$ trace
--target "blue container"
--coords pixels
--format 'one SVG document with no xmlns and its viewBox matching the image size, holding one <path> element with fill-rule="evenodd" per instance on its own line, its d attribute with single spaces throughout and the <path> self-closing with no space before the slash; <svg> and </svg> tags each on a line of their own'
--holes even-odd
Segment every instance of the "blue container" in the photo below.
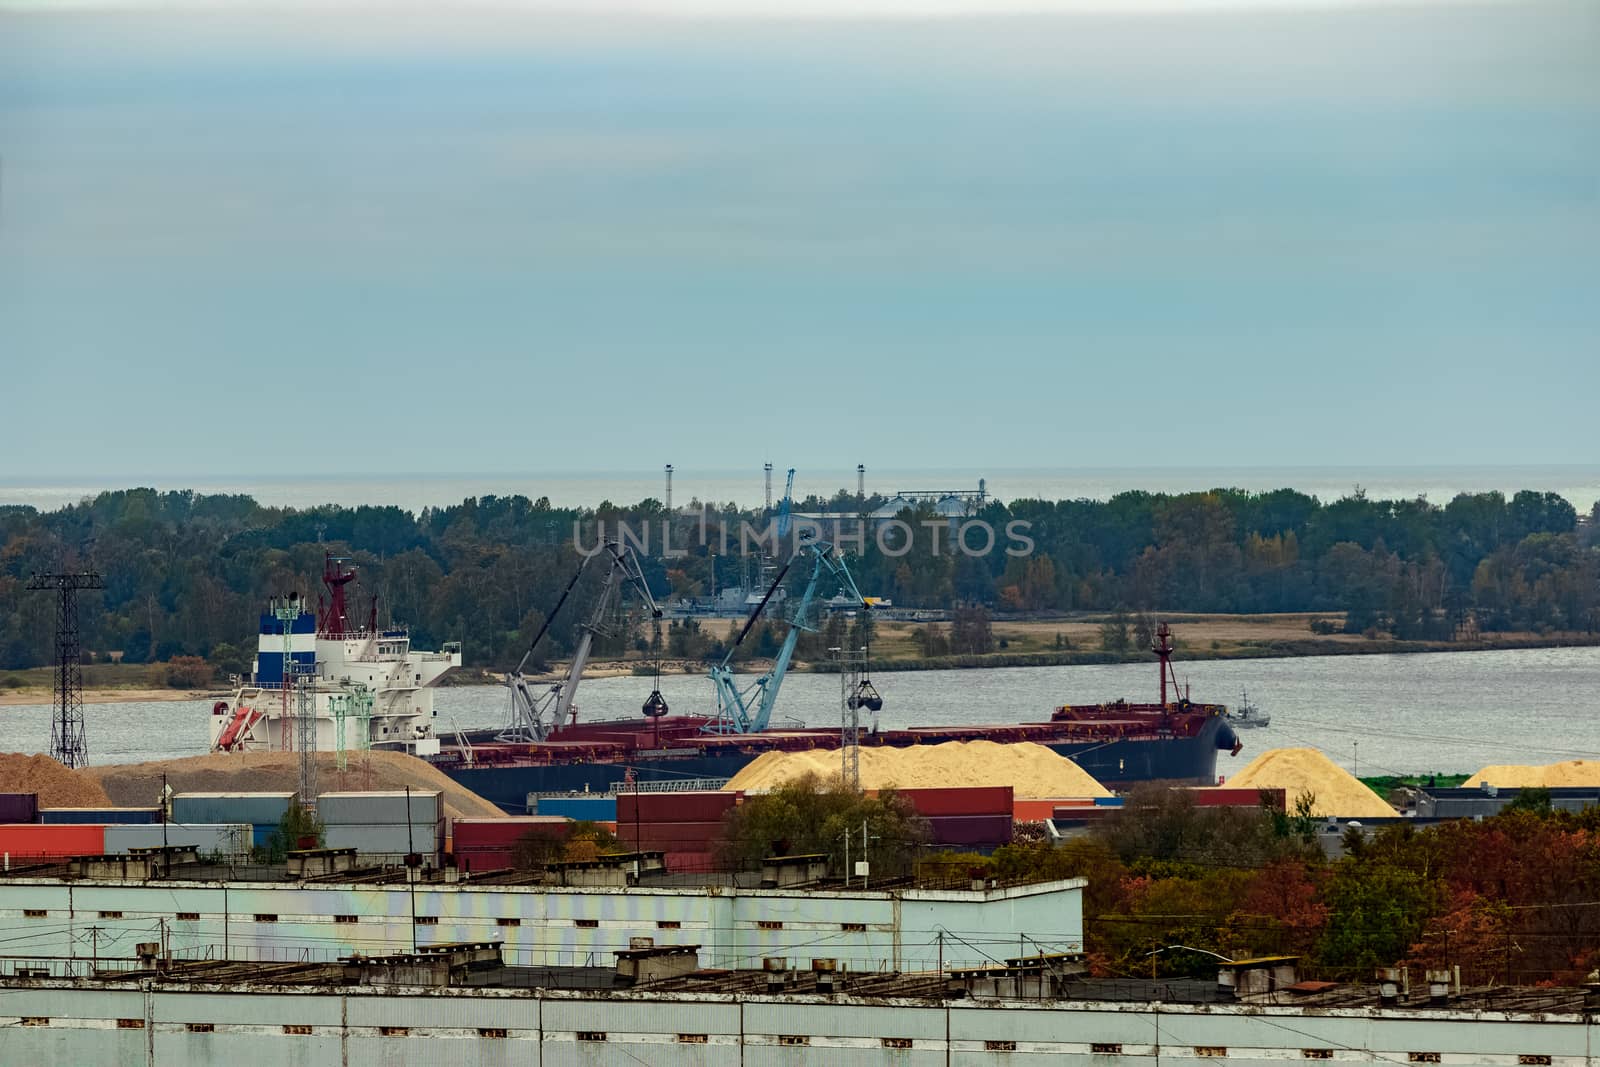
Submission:
<svg viewBox="0 0 1600 1067">
<path fill-rule="evenodd" d="M 160 808 L 39 808 L 39 821 L 44 824 L 115 825 L 146 825 L 160 822 Z"/>
<path fill-rule="evenodd" d="M 235 855 L 248 848 L 251 827 L 247 824 L 234 825 L 169 823 L 165 825 L 108 825 L 105 831 L 104 850 L 106 854 L 124 854 L 135 848 L 148 848 L 193 846 L 203 854 L 219 853 L 227 855 Z"/>
<path fill-rule="evenodd" d="M 256 847 L 265 847 L 269 845 L 271 837 L 278 829 L 278 824 L 255 824 L 252 829 L 252 844 Z"/>
<path fill-rule="evenodd" d="M 571 797 L 536 797 L 536 816 L 559 816 L 578 821 L 613 822 L 617 820 L 617 802 L 615 796 L 575 796 Z"/>
<path fill-rule="evenodd" d="M 295 797 L 292 792 L 186 792 L 175 795 L 172 801 L 173 821 L 196 823 L 248 823 L 255 825 L 278 822 Z"/>
<path fill-rule="evenodd" d="M 1094 799 L 1094 805 L 1098 807 L 1123 807 L 1123 798 L 1119 797 L 1098 797 Z"/>
</svg>

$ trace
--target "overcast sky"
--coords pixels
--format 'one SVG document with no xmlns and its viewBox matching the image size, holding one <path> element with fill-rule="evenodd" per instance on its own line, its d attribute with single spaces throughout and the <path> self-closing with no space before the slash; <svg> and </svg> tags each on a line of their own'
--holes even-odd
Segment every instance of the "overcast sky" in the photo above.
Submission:
<svg viewBox="0 0 1600 1067">
<path fill-rule="evenodd" d="M 808 466 L 928 466 L 1556 463 L 1593 460 L 1600 341 L 1600 4 L 1353 5 L 1266 10 L 1258 3 L 1108 16 L 1082 0 L 1015 4 L 1070 13 L 948 18 L 960 0 L 874 0 L 897 18 L 737 19 L 702 14 L 730 3 L 603 5 L 695 16 L 549 13 L 555 4 L 225 11 L 182 8 L 45 13 L 0 0 L 0 248 L 0 355 L 6 374 L 0 449 L 9 476 L 621 469 L 743 466 L 767 455 Z"/>
</svg>

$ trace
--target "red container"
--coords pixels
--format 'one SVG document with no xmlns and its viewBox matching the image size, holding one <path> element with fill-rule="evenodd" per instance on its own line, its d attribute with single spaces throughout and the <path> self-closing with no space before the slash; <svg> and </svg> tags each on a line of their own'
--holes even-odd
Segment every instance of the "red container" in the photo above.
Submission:
<svg viewBox="0 0 1600 1067">
<path fill-rule="evenodd" d="M 530 816 L 495 819 L 456 819 L 453 825 L 452 846 L 457 855 L 483 847 L 511 848 L 524 837 L 529 835 L 559 840 L 567 836 L 573 824 L 571 820 L 555 816 Z"/>
<path fill-rule="evenodd" d="M 669 872 L 706 873 L 716 870 L 714 854 L 709 852 L 677 852 L 669 851 L 664 854 L 663 862 Z"/>
<path fill-rule="evenodd" d="M 1282 789 L 1266 789 L 1223 787 L 1193 789 L 1188 792 L 1197 807 L 1223 806 L 1256 808 L 1261 806 L 1264 792 L 1269 805 L 1275 810 L 1281 812 L 1286 810 L 1286 791 Z"/>
<path fill-rule="evenodd" d="M 103 854 L 105 826 L 101 825 L 63 824 L 15 824 L 0 826 L 0 853 L 7 856 L 13 865 L 31 858 L 55 858 Z"/>
<path fill-rule="evenodd" d="M 1012 815 L 1014 800 L 1013 787 L 1009 786 L 991 787 L 960 787 L 929 789 L 910 789 L 897 791 L 907 798 L 918 813 L 927 818 L 946 816 Z"/>
<path fill-rule="evenodd" d="M 1052 820 L 1059 822 L 1085 824 L 1098 822 L 1113 818 L 1124 810 L 1120 807 L 1098 806 L 1075 806 L 1063 807 L 1058 805 L 1054 810 Z"/>
<path fill-rule="evenodd" d="M 464 872 L 481 873 L 510 869 L 513 865 L 513 851 L 507 848 L 480 847 L 454 853 L 458 869 Z"/>
<path fill-rule="evenodd" d="M 713 844 L 722 836 L 723 824 L 719 822 L 641 823 L 637 826 L 619 821 L 618 838 L 630 846 L 650 850 L 694 852 L 710 851 Z"/>
<path fill-rule="evenodd" d="M 994 846 L 1011 843 L 1012 837 L 1012 817 L 1009 813 L 1004 815 L 944 816 L 929 818 L 931 841 L 937 845 Z"/>
<path fill-rule="evenodd" d="M 1095 807 L 1093 798 L 1057 798 L 1053 799 L 1019 798 L 1013 801 L 1012 815 L 1015 821 L 1043 821 L 1053 818 L 1057 810 L 1062 808 L 1077 809 Z"/>
<path fill-rule="evenodd" d="M 715 791 L 692 791 L 694 792 L 618 793 L 617 821 L 619 825 L 650 822 L 676 823 L 720 821 L 726 813 L 738 804 L 744 794 L 737 792 Z"/>
</svg>

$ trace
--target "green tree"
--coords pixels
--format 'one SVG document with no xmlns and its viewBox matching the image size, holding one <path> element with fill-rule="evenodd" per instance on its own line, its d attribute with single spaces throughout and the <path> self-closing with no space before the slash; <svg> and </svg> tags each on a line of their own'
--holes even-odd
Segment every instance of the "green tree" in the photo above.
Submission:
<svg viewBox="0 0 1600 1067">
<path fill-rule="evenodd" d="M 1316 961 L 1330 972 L 1353 980 L 1370 976 L 1374 968 L 1391 966 L 1405 958 L 1411 946 L 1419 941 L 1440 900 L 1440 885 L 1420 871 L 1382 861 L 1372 862 L 1370 854 L 1359 858 L 1347 858 L 1336 865 L 1324 898 L 1328 908 L 1327 924 L 1316 946 Z"/>
<path fill-rule="evenodd" d="M 850 834 L 852 859 L 860 859 L 860 833 L 864 824 L 868 835 L 868 857 L 874 875 L 897 876 L 909 874 L 928 839 L 926 821 L 918 816 L 908 800 L 891 788 L 872 796 L 847 788 L 839 778 L 822 779 L 808 774 L 767 793 L 749 796 L 726 817 L 718 853 L 722 861 L 741 868 L 758 866 L 764 857 L 776 854 L 828 854 L 833 871 L 844 874 L 845 838 Z"/>
<path fill-rule="evenodd" d="M 1551 791 L 1544 787 L 1527 787 L 1519 790 L 1517 795 L 1502 809 L 1502 814 L 1527 813 L 1538 815 L 1546 815 L 1551 813 L 1553 809 Z"/>
<path fill-rule="evenodd" d="M 960 605 L 952 611 L 950 638 L 951 651 L 958 655 L 981 655 L 993 652 L 994 644 L 990 613 L 982 605 Z"/>
<path fill-rule="evenodd" d="M 266 844 L 253 850 L 259 861 L 267 863 L 282 863 L 288 852 L 305 848 L 323 848 L 325 840 L 325 827 L 316 813 L 301 805 L 296 797 L 286 809 L 277 827 L 269 837 Z"/>
<path fill-rule="evenodd" d="M 1116 653 L 1125 653 L 1131 647 L 1131 638 L 1128 615 L 1119 609 L 1113 616 L 1101 625 L 1099 633 L 1101 646 L 1105 651 Z"/>
</svg>

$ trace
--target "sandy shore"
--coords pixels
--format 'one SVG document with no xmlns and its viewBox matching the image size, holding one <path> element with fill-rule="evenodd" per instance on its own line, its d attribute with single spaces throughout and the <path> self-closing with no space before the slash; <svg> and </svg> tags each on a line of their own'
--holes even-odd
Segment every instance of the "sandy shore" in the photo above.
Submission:
<svg viewBox="0 0 1600 1067">
<path fill-rule="evenodd" d="M 106 689 L 84 689 L 83 698 L 84 704 L 94 704 L 148 701 L 214 700 L 230 696 L 228 692 L 220 690 L 189 690 L 162 688 L 104 688 Z M 24 705 L 47 705 L 53 703 L 53 693 L 50 689 L 21 688 L 0 690 L 0 707 Z"/>
</svg>

